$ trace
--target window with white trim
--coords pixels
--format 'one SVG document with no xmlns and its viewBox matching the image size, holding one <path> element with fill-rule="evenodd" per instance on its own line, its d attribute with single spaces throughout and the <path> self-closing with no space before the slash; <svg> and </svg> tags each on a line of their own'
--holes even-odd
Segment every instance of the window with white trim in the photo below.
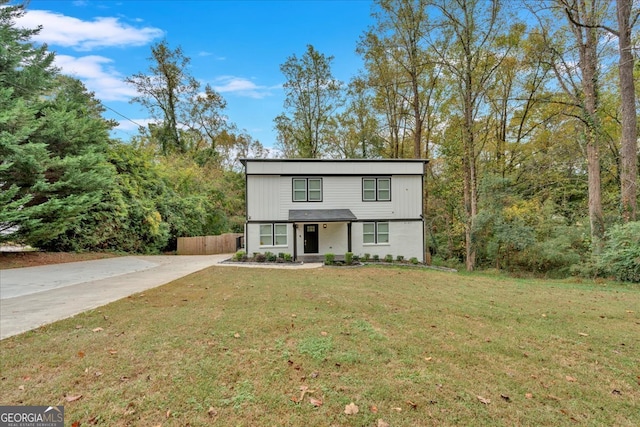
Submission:
<svg viewBox="0 0 640 427">
<path fill-rule="evenodd" d="M 362 197 L 363 201 L 391 201 L 391 178 L 363 178 L 362 183 Z"/>
<path fill-rule="evenodd" d="M 293 202 L 322 202 L 322 178 L 293 178 Z"/>
<path fill-rule="evenodd" d="M 260 246 L 287 246 L 287 224 L 260 224 Z"/>
<path fill-rule="evenodd" d="M 363 244 L 389 244 L 389 222 L 364 222 L 363 225 Z"/>
</svg>

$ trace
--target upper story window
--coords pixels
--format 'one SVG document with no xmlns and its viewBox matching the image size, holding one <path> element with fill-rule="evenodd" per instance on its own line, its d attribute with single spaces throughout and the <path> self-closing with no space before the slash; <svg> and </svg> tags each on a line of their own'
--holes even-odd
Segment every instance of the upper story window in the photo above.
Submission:
<svg viewBox="0 0 640 427">
<path fill-rule="evenodd" d="M 293 178 L 293 202 L 322 202 L 322 178 Z"/>
<path fill-rule="evenodd" d="M 363 201 L 391 201 L 391 178 L 363 178 L 362 183 L 362 195 Z"/>
</svg>

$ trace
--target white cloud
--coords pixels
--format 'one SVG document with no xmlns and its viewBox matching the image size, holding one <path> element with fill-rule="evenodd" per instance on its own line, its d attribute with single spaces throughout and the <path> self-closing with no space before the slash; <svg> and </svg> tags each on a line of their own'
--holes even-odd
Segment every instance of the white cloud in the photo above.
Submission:
<svg viewBox="0 0 640 427">
<path fill-rule="evenodd" d="M 89 90 L 95 92 L 97 98 L 103 101 L 127 101 L 130 97 L 138 95 L 135 89 L 125 83 L 122 76 L 108 64 L 114 62 L 110 59 L 102 56 L 92 55 L 77 58 L 68 55 L 56 55 L 55 60 L 55 65 L 61 69 L 62 73 L 77 78 L 83 82 Z"/>
<path fill-rule="evenodd" d="M 147 128 L 149 123 L 156 123 L 158 120 L 147 118 L 140 118 L 136 119 L 127 120 L 123 119 L 117 119 L 119 122 L 118 126 L 116 126 L 115 130 L 127 132 L 137 131 L 140 126 Z"/>
<path fill-rule="evenodd" d="M 256 99 L 260 99 L 271 95 L 272 87 L 263 86 L 257 85 L 250 80 L 242 77 L 230 76 L 221 76 L 216 78 L 213 87 L 217 92 L 224 93 L 233 93 L 242 96 Z"/>
<path fill-rule="evenodd" d="M 152 27 L 137 28 L 122 22 L 117 18 L 111 17 L 98 17 L 90 21 L 84 21 L 80 19 L 45 10 L 32 10 L 26 12 L 24 16 L 16 20 L 17 25 L 27 28 L 35 28 L 42 24 L 41 32 L 33 36 L 33 40 L 51 45 L 67 47 L 82 51 L 105 47 L 141 46 L 164 34 L 162 30 Z"/>
<path fill-rule="evenodd" d="M 214 56 L 215 55 L 213 53 L 206 51 L 202 51 L 198 52 L 198 54 L 199 57 L 208 57 L 213 56 L 215 57 L 212 58 L 217 61 L 222 61 L 226 60 L 226 57 L 220 56 Z"/>
</svg>

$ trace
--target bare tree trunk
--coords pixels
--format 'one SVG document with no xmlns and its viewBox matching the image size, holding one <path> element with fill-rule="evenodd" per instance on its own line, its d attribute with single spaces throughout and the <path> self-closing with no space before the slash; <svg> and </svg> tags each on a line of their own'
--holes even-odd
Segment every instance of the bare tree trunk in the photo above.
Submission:
<svg viewBox="0 0 640 427">
<path fill-rule="evenodd" d="M 620 157 L 621 204 L 622 217 L 624 222 L 635 221 L 637 217 L 637 178 L 638 174 L 637 157 L 637 122 L 634 78 L 633 74 L 634 64 L 634 58 L 632 53 L 631 30 L 632 25 L 630 21 L 632 4 L 632 0 L 617 0 L 618 35 L 619 45 L 619 70 L 621 101 L 621 112 L 622 132 Z"/>
<path fill-rule="evenodd" d="M 474 271 L 476 262 L 476 245 L 473 239 L 473 231 L 477 210 L 476 178 L 475 157 L 475 149 L 473 127 L 473 107 L 471 90 L 467 90 L 465 96 L 465 102 L 464 157 L 463 161 L 464 185 L 464 201 L 466 218 L 465 225 L 465 237 L 466 267 L 467 271 Z M 468 87 L 471 88 L 471 77 L 469 74 L 468 79 Z"/>
<path fill-rule="evenodd" d="M 599 10 L 600 6 L 598 1 L 575 0 L 577 1 L 558 0 L 559 5 L 563 7 L 575 39 L 579 54 L 579 65 L 582 83 L 580 94 L 571 94 L 576 100 L 582 111 L 582 117 L 585 127 L 587 158 L 588 188 L 588 211 L 591 229 L 592 252 L 596 255 L 600 254 L 604 243 L 605 226 L 602 205 L 600 159 L 599 148 L 601 136 L 601 126 L 598 116 L 598 89 L 599 84 L 597 52 L 598 48 Z M 558 76 L 557 67 L 555 71 Z"/>
<path fill-rule="evenodd" d="M 584 103 L 585 114 L 587 123 L 587 153 L 589 214 L 593 249 L 595 254 L 599 254 L 602 248 L 605 229 L 601 195 L 601 179 L 599 145 L 600 135 L 600 123 L 597 115 L 598 101 L 597 91 L 598 87 L 598 75 L 597 40 L 598 32 L 596 28 L 584 28 L 585 36 L 584 41 L 580 47 L 581 68 L 583 81 Z M 595 20 L 595 11 L 592 4 L 592 10 L 587 13 L 585 2 L 582 0 L 582 6 L 587 22 Z"/>
</svg>

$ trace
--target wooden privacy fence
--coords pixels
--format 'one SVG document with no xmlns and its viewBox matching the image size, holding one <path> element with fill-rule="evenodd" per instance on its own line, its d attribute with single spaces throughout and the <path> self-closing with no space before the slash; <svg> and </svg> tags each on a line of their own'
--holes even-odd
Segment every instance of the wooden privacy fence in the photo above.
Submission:
<svg viewBox="0 0 640 427">
<path fill-rule="evenodd" d="M 181 237 L 177 238 L 177 255 L 207 255 L 229 253 L 234 253 L 243 246 L 244 235 L 241 233 L 228 233 L 216 236 Z"/>
</svg>

